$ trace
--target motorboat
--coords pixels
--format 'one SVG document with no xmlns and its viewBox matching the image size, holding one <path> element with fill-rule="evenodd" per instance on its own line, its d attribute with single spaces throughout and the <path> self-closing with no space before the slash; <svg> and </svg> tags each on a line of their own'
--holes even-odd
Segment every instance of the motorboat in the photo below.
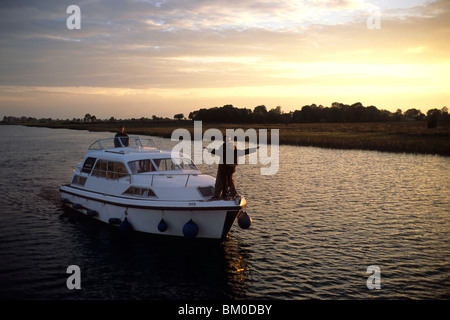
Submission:
<svg viewBox="0 0 450 320">
<path fill-rule="evenodd" d="M 92 218 L 116 227 L 123 231 L 135 231 L 153 234 L 194 238 L 225 239 L 238 215 L 244 215 L 247 202 L 242 195 L 232 199 L 212 200 L 215 182 L 215 177 L 202 173 L 187 154 L 158 149 L 152 139 L 142 139 L 136 136 L 116 138 L 100 139 L 91 144 L 81 163 L 74 167 L 71 182 L 60 187 L 61 201 L 63 205 Z"/>
</svg>

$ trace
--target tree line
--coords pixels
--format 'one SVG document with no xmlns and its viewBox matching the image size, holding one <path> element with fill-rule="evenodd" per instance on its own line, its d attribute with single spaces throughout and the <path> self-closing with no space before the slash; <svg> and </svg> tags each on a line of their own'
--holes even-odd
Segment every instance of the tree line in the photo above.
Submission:
<svg viewBox="0 0 450 320">
<path fill-rule="evenodd" d="M 204 108 L 194 111 L 189 114 L 189 119 L 194 120 L 200 120 L 209 123 L 287 123 L 340 123 L 375 122 L 400 121 L 413 121 L 428 120 L 428 127 L 436 127 L 438 120 L 450 121 L 447 107 L 430 109 L 426 115 L 419 110 L 414 108 L 410 108 L 404 112 L 400 109 L 395 112 L 391 112 L 387 110 L 381 110 L 374 106 L 365 107 L 359 102 L 350 105 L 337 102 L 334 102 L 330 107 L 318 106 L 316 104 L 306 105 L 300 109 L 287 113 L 282 112 L 279 106 L 269 110 L 263 105 L 257 106 L 253 110 L 245 108 L 237 108 L 232 105 L 225 105 L 222 107 Z"/>
<path fill-rule="evenodd" d="M 422 113 L 419 109 L 411 108 L 403 112 L 400 108 L 393 112 L 386 110 L 381 110 L 374 106 L 365 107 L 359 102 L 351 105 L 335 102 L 329 107 L 313 104 L 304 106 L 300 109 L 286 113 L 282 111 L 280 106 L 267 110 L 266 106 L 262 105 L 256 106 L 253 110 L 246 108 L 237 108 L 232 105 L 225 105 L 221 107 L 203 108 L 190 112 L 188 118 L 191 120 L 198 120 L 207 123 L 232 123 L 243 124 L 247 123 L 276 124 L 303 123 L 347 123 L 370 122 L 407 121 L 427 121 L 428 128 L 435 128 L 440 121 L 450 122 L 450 118 L 447 107 L 430 109 L 426 114 Z M 111 122 L 165 122 L 182 121 L 186 117 L 181 113 L 174 114 L 173 119 L 159 117 L 154 115 L 150 118 L 141 117 L 124 120 L 112 117 L 102 120 L 88 113 L 82 118 L 76 118 L 63 120 L 47 118 L 38 119 L 30 117 L 22 117 L 4 116 L 3 123 L 50 123 L 54 122 L 63 123 L 88 123 Z"/>
<path fill-rule="evenodd" d="M 111 117 L 108 119 L 102 119 L 98 118 L 94 115 L 88 113 L 82 118 L 62 119 L 42 118 L 28 117 L 24 116 L 20 117 L 10 116 L 4 116 L 2 122 L 5 123 L 14 124 L 27 123 L 31 124 L 35 123 L 39 124 L 54 123 L 73 124 L 80 123 L 105 123 L 110 122 L 110 123 L 133 122 L 173 122 L 174 120 L 167 117 L 159 117 L 154 115 L 150 118 L 144 117 L 139 118 L 121 119 L 116 119 L 115 117 Z M 184 118 L 184 116 L 181 117 Z"/>
</svg>

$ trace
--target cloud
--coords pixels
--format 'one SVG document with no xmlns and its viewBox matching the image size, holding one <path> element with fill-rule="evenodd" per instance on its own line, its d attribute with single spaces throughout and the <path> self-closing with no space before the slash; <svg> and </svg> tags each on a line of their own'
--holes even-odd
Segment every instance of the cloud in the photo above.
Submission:
<svg viewBox="0 0 450 320">
<path fill-rule="evenodd" d="M 294 94 L 299 87 L 309 84 L 319 92 L 325 87 L 356 86 L 361 83 L 372 85 L 390 81 L 394 87 L 408 83 L 413 86 L 426 82 L 435 75 L 436 79 L 441 77 L 439 70 L 447 70 L 450 32 L 450 3 L 446 1 L 414 1 L 415 5 L 405 7 L 403 1 L 384 2 L 379 8 L 372 2 L 360 0 L 304 1 L 229 0 L 187 1 L 116 0 L 78 1 L 81 11 L 81 30 L 66 29 L 67 8 L 74 1 L 64 0 L 35 1 L 17 0 L 0 2 L 0 85 L 23 87 L 79 87 L 88 92 L 90 88 L 112 88 L 103 94 L 96 92 L 95 96 L 113 95 L 114 90 L 136 90 L 135 95 L 145 95 L 167 99 L 179 89 L 187 96 L 190 89 L 199 97 L 203 91 L 246 94 L 237 88 L 246 88 L 249 95 L 257 95 L 258 89 L 271 88 L 279 92 Z M 365 21 L 377 7 L 381 13 L 381 30 L 368 30 Z M 407 64 L 421 66 L 410 70 L 420 70 L 423 75 L 397 74 L 408 69 Z M 27 90 L 27 98 L 38 93 Z M 389 69 L 390 64 L 401 66 Z M 354 72 L 360 66 L 356 78 Z M 72 94 L 80 95 L 79 89 Z"/>
</svg>

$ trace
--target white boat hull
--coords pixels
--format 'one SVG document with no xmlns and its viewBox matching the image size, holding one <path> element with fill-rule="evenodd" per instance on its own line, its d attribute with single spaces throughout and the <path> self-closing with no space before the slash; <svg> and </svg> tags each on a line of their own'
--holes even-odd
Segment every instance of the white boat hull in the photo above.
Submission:
<svg viewBox="0 0 450 320">
<path fill-rule="evenodd" d="M 216 239 L 225 239 L 238 213 L 246 206 L 246 202 L 243 198 L 237 203 L 233 201 L 214 201 L 192 202 L 182 201 L 176 202 L 129 199 L 83 190 L 66 185 L 60 188 L 63 205 L 105 223 L 119 226 L 126 218 L 134 231 L 160 235 L 175 236 L 186 236 L 183 232 L 184 226 L 191 220 L 198 226 L 198 232 L 195 238 Z M 167 230 L 161 231 L 157 228 L 163 218 L 167 225 Z"/>
</svg>

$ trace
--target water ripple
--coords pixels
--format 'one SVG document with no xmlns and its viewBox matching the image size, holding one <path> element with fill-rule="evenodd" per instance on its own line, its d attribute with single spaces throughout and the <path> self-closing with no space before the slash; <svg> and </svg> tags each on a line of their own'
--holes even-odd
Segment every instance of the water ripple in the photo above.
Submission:
<svg viewBox="0 0 450 320">
<path fill-rule="evenodd" d="M 0 126 L 3 135 L 1 166 L 9 169 L 1 171 L 0 198 L 2 223 L 0 227 L 0 298 L 27 299 L 373 299 L 450 299 L 450 180 L 450 162 L 448 158 L 351 150 L 337 150 L 280 146 L 280 170 L 276 176 L 260 176 L 258 165 L 240 165 L 235 177 L 239 191 L 247 198 L 253 222 L 251 229 L 243 230 L 234 224 L 228 240 L 221 244 L 195 244 L 139 236 L 123 237 L 108 227 L 63 210 L 59 206 L 59 185 L 69 182 L 72 168 L 93 140 L 110 136 L 112 134 Z M 82 271 L 82 290 L 71 291 L 66 288 L 66 267 L 72 264 L 79 265 Z M 381 270 L 381 290 L 368 290 L 366 267 L 377 264 Z M 174 144 L 170 140 L 157 138 L 159 145 L 169 148 Z M 214 175 L 216 166 L 203 165 L 201 169 Z"/>
</svg>

